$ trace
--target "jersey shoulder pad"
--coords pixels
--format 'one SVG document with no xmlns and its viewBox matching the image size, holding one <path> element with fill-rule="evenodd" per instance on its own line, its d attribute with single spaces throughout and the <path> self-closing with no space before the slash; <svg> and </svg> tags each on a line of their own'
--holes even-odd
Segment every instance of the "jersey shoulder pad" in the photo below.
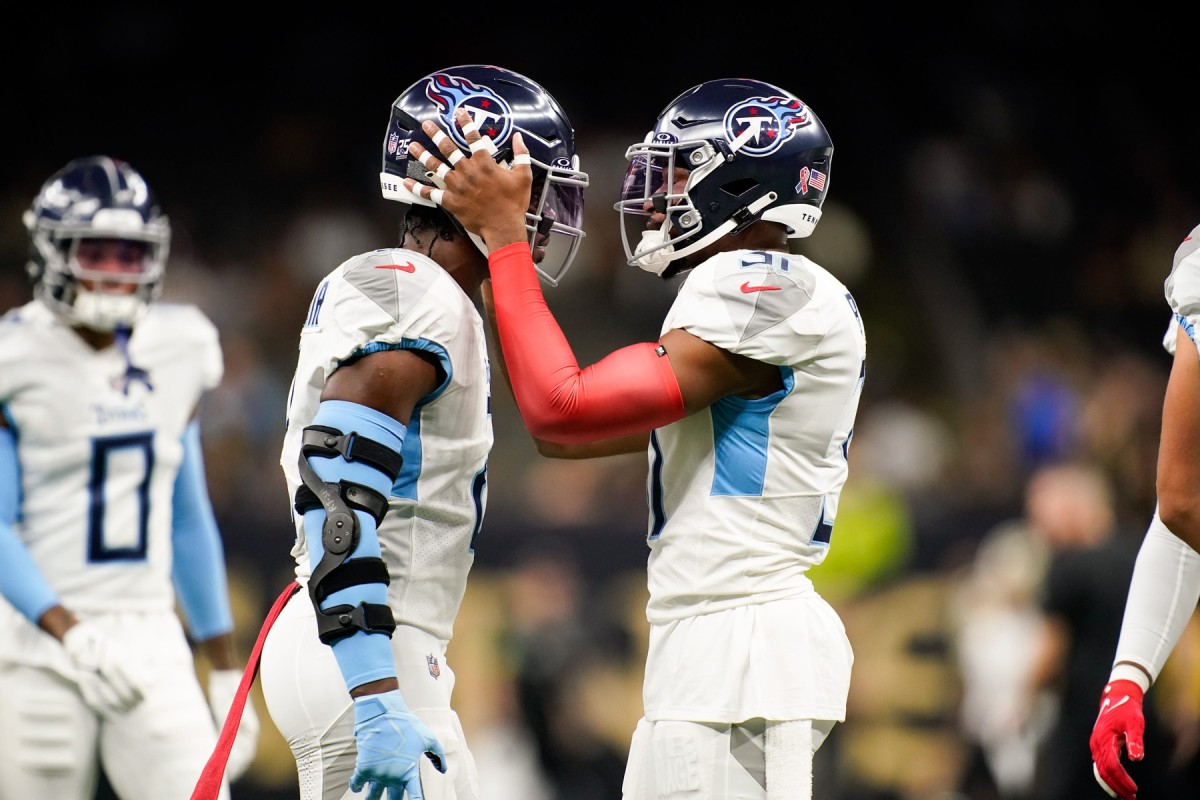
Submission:
<svg viewBox="0 0 1200 800">
<path fill-rule="evenodd" d="M 1200 225 L 1181 242 L 1177 248 L 1173 258 L 1171 271 L 1164 285 L 1165 296 L 1172 309 L 1176 314 L 1194 319 L 1200 310 Z"/>
<path fill-rule="evenodd" d="M 681 328 L 730 352 L 744 352 L 746 342 L 774 328 L 812 304 L 817 281 L 813 265 L 804 258 L 783 253 L 741 250 L 716 254 L 689 273 L 669 314 L 665 328 Z"/>
<path fill-rule="evenodd" d="M 152 320 L 160 326 L 168 326 L 180 335 L 201 338 L 217 338 L 217 330 L 215 324 L 196 304 L 159 301 L 150 305 L 146 320 Z"/>
<path fill-rule="evenodd" d="M 192 348 L 210 349 L 219 346 L 219 336 L 217 327 L 203 311 L 195 305 L 160 301 L 152 304 L 145 316 L 138 324 L 135 334 L 151 335 L 156 339 L 170 339 Z"/>
<path fill-rule="evenodd" d="M 216 387 L 223 375 L 223 358 L 218 329 L 214 322 L 197 306 L 193 304 L 160 301 L 152 304 L 143 320 L 138 323 L 135 336 L 150 340 L 149 347 L 171 347 L 180 351 L 190 361 L 196 364 L 201 373 L 203 385 L 207 388 Z"/>
<path fill-rule="evenodd" d="M 36 300 L 21 306 L 12 308 L 0 316 L 0 405 L 12 388 L 12 381 L 21 371 L 20 366 L 36 356 L 37 350 L 37 330 L 41 322 L 47 322 L 48 318 L 39 322 L 39 311 L 50 313 L 41 302 Z"/>
<path fill-rule="evenodd" d="M 22 335 L 28 328 L 32 320 L 30 315 L 32 303 L 12 308 L 0 315 L 0 343 L 7 340 L 11 340 Z M 36 306 L 42 307 L 39 301 Z"/>
<path fill-rule="evenodd" d="M 436 302 L 447 297 L 453 289 L 463 294 L 446 271 L 432 259 L 410 250 L 395 248 L 387 248 L 366 253 L 348 261 L 340 268 L 341 277 L 364 297 L 386 312 L 395 320 L 399 320 L 422 302 Z M 432 299 L 426 296 L 431 292 L 435 293 Z"/>
<path fill-rule="evenodd" d="M 468 308 L 475 308 L 460 287 L 440 265 L 423 255 L 409 250 L 392 248 L 377 250 L 357 256 L 345 262 L 318 287 L 304 330 L 307 334 L 319 333 L 348 341 L 378 340 L 393 343 L 401 340 L 427 337 L 442 339 L 456 330 Z"/>
</svg>

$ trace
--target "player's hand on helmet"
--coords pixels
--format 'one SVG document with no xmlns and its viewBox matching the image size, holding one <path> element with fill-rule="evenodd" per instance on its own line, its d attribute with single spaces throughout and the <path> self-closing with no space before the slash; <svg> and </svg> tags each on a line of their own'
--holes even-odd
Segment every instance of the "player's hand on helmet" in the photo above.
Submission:
<svg viewBox="0 0 1200 800">
<path fill-rule="evenodd" d="M 112 641 L 95 621 L 83 620 L 70 627 L 63 636 L 62 644 L 76 672 L 72 677 L 76 680 L 85 703 L 95 711 L 104 715 L 123 713 L 135 707 L 143 698 L 143 690 L 139 676 L 139 666 L 120 645 Z"/>
<path fill-rule="evenodd" d="M 409 178 L 405 179 L 406 188 L 444 208 L 467 230 L 482 237 L 492 250 L 510 243 L 527 241 L 525 214 L 530 205 L 532 178 L 530 155 L 519 132 L 512 135 L 513 158 L 510 163 L 497 163 L 494 157 L 497 151 L 490 137 L 481 133 L 467 112 L 460 108 L 454 115 L 472 154 L 465 155 L 452 138 L 431 121 L 422 121 L 422 131 L 437 144 L 440 153 L 432 153 L 416 142 L 409 143 L 409 154 L 420 161 L 438 186 L 430 186 Z"/>
<path fill-rule="evenodd" d="M 1094 775 L 1101 786 L 1110 796 L 1124 800 L 1136 800 L 1137 786 L 1121 763 L 1122 751 L 1133 761 L 1140 761 L 1144 756 L 1144 736 L 1143 691 L 1135 682 L 1128 680 L 1113 680 L 1105 686 L 1099 711 L 1090 740 Z"/>
<path fill-rule="evenodd" d="M 260 725 L 253 703 L 247 698 L 242 712 L 237 731 L 226 765 L 226 775 L 231 783 L 248 771 L 256 756 Z M 208 677 L 207 688 L 208 701 L 218 728 L 222 727 L 235 698 L 243 674 L 240 669 L 211 670 Z"/>
<path fill-rule="evenodd" d="M 405 790 L 410 800 L 424 800 L 420 776 L 420 759 L 427 756 L 440 773 L 446 772 L 446 758 L 443 748 L 430 729 L 409 710 L 398 690 L 355 698 L 355 736 L 357 748 L 357 761 L 349 786 L 355 793 L 368 786 L 367 800 L 382 800 L 386 789 L 388 800 L 404 800 Z"/>
</svg>

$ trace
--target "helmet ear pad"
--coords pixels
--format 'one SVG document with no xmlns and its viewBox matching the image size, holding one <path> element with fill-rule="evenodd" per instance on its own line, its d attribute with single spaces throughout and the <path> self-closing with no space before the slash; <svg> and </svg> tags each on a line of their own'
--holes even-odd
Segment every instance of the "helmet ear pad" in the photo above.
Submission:
<svg viewBox="0 0 1200 800">
<path fill-rule="evenodd" d="M 693 201 L 702 217 L 711 216 L 710 224 L 714 227 L 747 208 L 766 191 L 756 179 L 746 176 L 734 176 L 731 180 L 715 186 Z M 735 227 L 728 233 L 737 234 L 757 219 L 749 214 L 742 214 L 735 222 Z M 719 167 L 706 181 L 714 182 L 721 176 Z"/>
</svg>

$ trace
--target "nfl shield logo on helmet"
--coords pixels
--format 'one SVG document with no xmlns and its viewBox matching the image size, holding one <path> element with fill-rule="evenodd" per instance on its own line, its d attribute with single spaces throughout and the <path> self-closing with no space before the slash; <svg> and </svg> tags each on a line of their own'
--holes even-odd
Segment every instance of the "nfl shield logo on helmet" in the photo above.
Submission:
<svg viewBox="0 0 1200 800">
<path fill-rule="evenodd" d="M 435 679 L 439 678 L 441 673 L 438 658 L 432 654 L 428 654 L 426 658 L 429 674 Z"/>
</svg>

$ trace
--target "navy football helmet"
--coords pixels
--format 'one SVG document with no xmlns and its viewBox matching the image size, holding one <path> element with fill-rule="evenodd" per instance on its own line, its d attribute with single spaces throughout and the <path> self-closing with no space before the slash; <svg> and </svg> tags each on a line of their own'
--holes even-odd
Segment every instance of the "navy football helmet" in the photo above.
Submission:
<svg viewBox="0 0 1200 800">
<path fill-rule="evenodd" d="M 789 238 L 809 236 L 819 219 L 828 184 L 833 145 L 825 127 L 809 107 L 792 94 L 774 85 L 751 79 L 712 80 L 689 89 L 670 102 L 642 143 L 630 146 L 625 154 L 629 162 L 617 208 L 621 215 L 623 240 L 628 263 L 667 278 L 683 267 L 667 268 L 673 263 L 761 218 L 786 225 Z M 667 221 L 659 229 L 648 229 L 648 217 L 654 212 L 666 215 Z"/>
<path fill-rule="evenodd" d="M 120 326 L 132 327 L 161 292 L 171 233 L 169 222 L 142 176 L 127 163 L 103 155 L 73 160 L 49 178 L 22 219 L 31 239 L 30 258 L 26 267 L 36 296 L 69 321 L 100 330 L 112 330 Z M 81 239 L 115 239 L 145 244 L 140 270 L 119 273 L 89 270 L 80 264 L 77 254 Z M 124 283 L 123 291 L 107 291 L 98 287 Z M 85 281 L 98 288 L 89 289 Z"/>
<path fill-rule="evenodd" d="M 407 204 L 434 205 L 431 201 L 406 190 L 401 182 L 406 176 L 426 185 L 439 186 L 439 180 L 416 159 L 408 157 L 408 142 L 416 141 L 435 155 L 441 155 L 436 145 L 419 128 L 423 119 L 438 119 L 444 131 L 466 152 L 467 145 L 453 117 L 457 108 L 465 107 L 483 134 L 489 135 L 498 149 L 497 161 L 512 160 L 511 134 L 520 130 L 530 154 L 534 177 L 530 210 L 525 214 L 530 246 L 540 278 L 555 287 L 571 265 L 582 239 L 583 194 L 589 177 L 580 170 L 572 126 L 560 104 L 542 86 L 515 72 L 491 65 L 464 65 L 437 71 L 418 80 L 395 99 L 383 145 L 381 188 L 384 198 Z M 467 232 L 485 256 L 488 251 L 480 237 Z"/>
</svg>

